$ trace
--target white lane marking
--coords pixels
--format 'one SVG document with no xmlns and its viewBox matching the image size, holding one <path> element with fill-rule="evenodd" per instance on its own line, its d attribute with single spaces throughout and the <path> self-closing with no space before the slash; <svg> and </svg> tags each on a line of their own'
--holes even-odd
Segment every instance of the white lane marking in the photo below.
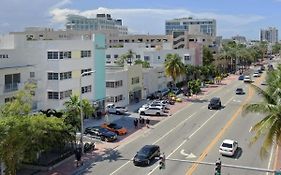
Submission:
<svg viewBox="0 0 281 175">
<path fill-rule="evenodd" d="M 186 153 L 184 149 L 183 148 L 180 152 L 180 154 L 181 154 L 187 158 L 185 159 L 189 159 L 196 158 L 196 157 L 192 152 L 190 153 Z"/>
<path fill-rule="evenodd" d="M 273 155 L 273 153 L 275 145 L 272 145 L 271 151 L 269 159 L 269 161 L 267 169 L 270 169 L 272 159 Z M 268 171 L 266 174 L 267 175 L 269 175 Z"/>
<path fill-rule="evenodd" d="M 178 150 L 187 140 L 185 140 L 174 150 L 172 150 L 174 151 L 170 153 L 167 157 L 168 158 Z M 201 130 L 202 126 L 203 126 L 207 123 L 206 122 L 210 120 L 210 118 L 205 122 L 203 122 L 205 123 L 196 130 L 196 131 L 191 134 L 188 138 L 191 138 L 195 133 L 199 131 L 200 128 Z M 150 171 L 147 175 L 151 175 L 159 166 L 158 164 L 154 169 Z M 232 100 L 234 97 L 234 96 L 228 100 L 225 104 L 227 104 L 232 101 Z M 216 115 L 215 114 L 219 112 L 218 110 L 217 112 L 213 114 L 211 118 L 212 118 Z"/>
<path fill-rule="evenodd" d="M 188 141 L 186 140 L 184 140 L 179 146 L 170 153 L 167 157 L 168 158 L 173 154 L 186 142 Z M 150 171 L 147 175 L 151 175 L 159 166 L 158 164 L 155 168 Z"/>
<path fill-rule="evenodd" d="M 196 114 L 198 113 L 196 112 L 194 113 L 184 120 L 171 130 L 161 137 L 154 142 L 153 144 L 155 144 L 161 140 L 172 132 L 177 128 L 187 121 L 189 119 Z M 132 157 L 132 159 L 128 161 L 124 164 L 111 173 L 109 174 L 111 175 L 115 174 L 117 172 L 125 166 L 134 159 Z"/>
<path fill-rule="evenodd" d="M 181 122 L 175 127 L 161 137 L 154 142 L 153 144 L 155 144 L 161 140 L 172 132 L 184 123 L 196 114 L 198 113 L 196 112 L 194 113 L 187 118 Z"/>
<path fill-rule="evenodd" d="M 203 127 L 207 124 L 207 122 L 211 120 L 218 112 L 221 112 L 219 110 L 217 111 L 207 120 L 195 131 L 188 137 L 189 139 L 194 135 Z M 230 98 L 225 104 L 227 104 L 232 101 L 232 100 L 234 97 Z"/>
</svg>

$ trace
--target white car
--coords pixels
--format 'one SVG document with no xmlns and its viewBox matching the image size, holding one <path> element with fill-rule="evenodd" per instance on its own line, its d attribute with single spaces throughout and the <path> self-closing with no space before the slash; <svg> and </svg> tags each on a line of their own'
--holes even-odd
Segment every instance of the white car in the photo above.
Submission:
<svg viewBox="0 0 281 175">
<path fill-rule="evenodd" d="M 253 77 L 260 77 L 260 76 L 259 72 L 254 72 Z"/>
<path fill-rule="evenodd" d="M 164 115 L 164 111 L 162 107 L 158 106 L 144 106 L 140 108 L 139 107 L 138 113 L 142 115 L 158 115 L 156 116 Z"/>
<path fill-rule="evenodd" d="M 250 76 L 245 76 L 244 78 L 244 82 L 249 83 L 253 82 L 252 81 Z"/>
<path fill-rule="evenodd" d="M 227 139 L 223 140 L 223 141 L 219 148 L 219 152 L 221 155 L 232 156 L 234 155 L 238 147 L 238 142 L 233 140 Z"/>
<path fill-rule="evenodd" d="M 122 114 L 124 114 L 129 111 L 128 110 L 126 107 L 115 106 L 115 104 L 108 104 L 106 107 L 106 108 L 109 114 L 110 113 L 117 114 L 117 115 Z"/>
<path fill-rule="evenodd" d="M 167 102 L 169 101 L 163 100 L 155 100 L 151 103 L 156 104 L 158 104 L 163 106 L 167 109 L 171 108 L 170 107 L 169 103 Z"/>
</svg>

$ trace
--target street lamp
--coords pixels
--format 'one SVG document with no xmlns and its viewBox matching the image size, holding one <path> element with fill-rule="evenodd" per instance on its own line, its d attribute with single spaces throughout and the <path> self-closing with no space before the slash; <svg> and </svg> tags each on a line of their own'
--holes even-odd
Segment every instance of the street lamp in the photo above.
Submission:
<svg viewBox="0 0 281 175">
<path fill-rule="evenodd" d="M 83 117 L 82 102 L 82 84 L 81 86 L 82 77 L 87 74 L 91 74 L 97 71 L 95 71 L 94 69 L 94 71 L 90 71 L 81 73 L 80 78 L 80 92 L 81 90 L 80 95 L 80 111 L 81 127 L 81 132 L 80 139 L 80 143 L 82 147 L 82 154 L 84 154 L 84 150 L 83 137 L 83 132 L 84 128 L 83 123 Z"/>
</svg>

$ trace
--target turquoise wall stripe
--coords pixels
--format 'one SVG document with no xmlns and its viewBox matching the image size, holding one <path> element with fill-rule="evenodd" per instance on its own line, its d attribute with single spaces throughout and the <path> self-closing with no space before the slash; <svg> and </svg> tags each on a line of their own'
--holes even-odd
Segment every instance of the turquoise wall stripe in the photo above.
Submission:
<svg viewBox="0 0 281 175">
<path fill-rule="evenodd" d="M 93 35 L 94 41 L 94 69 L 96 72 L 95 71 L 94 82 L 94 91 L 95 89 L 94 96 L 94 100 L 100 100 L 105 99 L 106 95 L 105 78 L 105 35 L 101 34 L 95 34 Z"/>
</svg>

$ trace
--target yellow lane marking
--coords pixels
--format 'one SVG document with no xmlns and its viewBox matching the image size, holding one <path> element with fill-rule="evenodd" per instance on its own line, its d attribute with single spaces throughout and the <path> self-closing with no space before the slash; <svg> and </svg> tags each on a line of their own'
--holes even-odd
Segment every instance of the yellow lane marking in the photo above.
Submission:
<svg viewBox="0 0 281 175">
<path fill-rule="evenodd" d="M 253 97 L 254 93 L 253 89 L 249 87 L 249 93 L 246 100 L 244 102 L 235 113 L 232 117 L 226 124 L 223 128 L 216 136 L 212 141 L 205 149 L 198 159 L 195 161 L 200 161 L 204 160 L 204 159 L 213 147 L 215 145 L 225 132 L 232 124 L 242 111 L 243 105 L 247 103 Z M 191 169 L 190 167 L 186 173 L 186 175 L 192 175 L 193 172 L 197 169 L 198 165 L 199 164 L 192 164 Z M 257 84 L 263 79 L 257 79 L 260 80 L 256 82 Z"/>
</svg>

